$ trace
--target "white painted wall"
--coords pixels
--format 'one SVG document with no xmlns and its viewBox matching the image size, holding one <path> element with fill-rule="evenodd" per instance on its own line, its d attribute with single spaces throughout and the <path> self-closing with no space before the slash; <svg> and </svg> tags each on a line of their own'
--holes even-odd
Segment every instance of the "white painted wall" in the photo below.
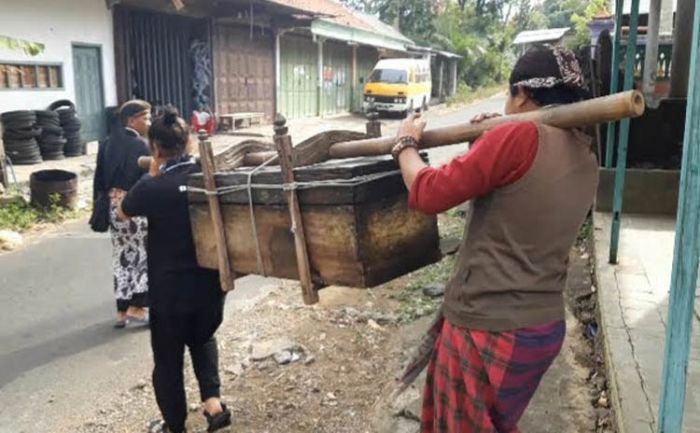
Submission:
<svg viewBox="0 0 700 433">
<path fill-rule="evenodd" d="M 0 90 L 0 112 L 22 109 L 44 109 L 52 102 L 59 99 L 69 99 L 75 102 L 74 81 L 71 43 L 101 45 L 104 99 L 106 106 L 117 104 L 114 58 L 112 12 L 107 9 L 105 0 L 0 0 L 0 34 L 12 37 L 43 43 L 45 47 L 44 52 L 37 56 L 29 56 L 23 52 L 0 49 L 0 61 L 59 62 L 63 64 L 63 90 Z"/>
</svg>

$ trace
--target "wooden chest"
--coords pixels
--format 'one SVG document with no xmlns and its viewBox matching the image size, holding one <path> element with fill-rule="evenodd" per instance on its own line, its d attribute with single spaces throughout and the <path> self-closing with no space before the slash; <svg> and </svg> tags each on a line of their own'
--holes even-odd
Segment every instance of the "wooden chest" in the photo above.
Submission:
<svg viewBox="0 0 700 433">
<path fill-rule="evenodd" d="M 407 209 L 407 193 L 397 166 L 390 157 L 382 156 L 333 161 L 294 169 L 313 280 L 322 285 L 341 285 L 359 287 L 372 287 L 439 260 L 439 240 L 436 217 L 421 214 Z M 216 174 L 216 183 L 222 193 L 219 197 L 232 269 L 238 274 L 257 274 L 298 280 L 294 241 L 285 192 L 282 187 L 279 166 L 260 169 L 250 179 L 250 190 L 248 185 L 251 168 L 238 169 L 233 172 Z M 216 246 L 205 195 L 192 188 L 189 193 L 190 211 L 198 260 L 202 267 L 217 268 Z M 203 188 L 202 175 L 193 175 L 188 186 L 195 188 Z M 250 198 L 254 215 L 252 223 Z"/>
</svg>

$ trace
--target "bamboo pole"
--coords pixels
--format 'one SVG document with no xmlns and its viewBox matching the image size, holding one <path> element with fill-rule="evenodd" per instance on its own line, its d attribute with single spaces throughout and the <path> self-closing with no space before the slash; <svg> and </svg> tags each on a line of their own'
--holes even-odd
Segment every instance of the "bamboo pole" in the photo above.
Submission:
<svg viewBox="0 0 700 433">
<path fill-rule="evenodd" d="M 570 128 L 590 126 L 601 123 L 639 116 L 644 112 L 645 104 L 643 95 L 637 91 L 628 91 L 575 103 L 544 108 L 536 111 L 489 119 L 478 124 L 466 122 L 444 127 L 426 130 L 421 141 L 421 148 L 430 148 L 474 141 L 482 134 L 496 126 L 507 122 L 518 121 L 532 121 L 562 128 Z M 395 137 L 391 136 L 380 137 L 334 143 L 327 140 L 316 140 L 308 146 L 302 144 L 294 149 L 295 157 L 295 166 L 312 164 L 335 158 L 346 158 L 389 154 L 395 142 Z M 278 154 L 274 151 L 254 151 L 243 154 L 236 166 L 258 166 Z M 138 160 L 141 167 L 147 168 L 150 162 L 149 157 L 143 157 Z"/>
<path fill-rule="evenodd" d="M 444 127 L 426 130 L 423 134 L 420 145 L 422 149 L 467 142 L 473 141 L 486 131 L 500 124 L 516 121 L 532 121 L 562 128 L 582 127 L 624 118 L 637 117 L 643 113 L 645 105 L 643 95 L 636 91 L 630 91 L 570 104 L 551 107 L 519 114 L 493 118 L 477 124 L 467 122 Z M 337 143 L 329 147 L 329 158 L 342 158 L 388 154 L 395 143 L 395 137 L 391 136 Z"/>
</svg>

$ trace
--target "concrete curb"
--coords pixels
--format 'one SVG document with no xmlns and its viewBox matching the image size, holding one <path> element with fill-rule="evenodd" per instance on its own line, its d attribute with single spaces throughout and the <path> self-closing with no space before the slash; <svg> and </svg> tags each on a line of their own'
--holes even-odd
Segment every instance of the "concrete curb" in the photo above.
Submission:
<svg viewBox="0 0 700 433">
<path fill-rule="evenodd" d="M 594 239 L 593 246 L 595 261 L 595 267 L 594 272 L 595 284 L 598 289 L 598 306 L 600 326 L 602 330 L 605 362 L 610 393 L 610 398 L 612 405 L 615 418 L 616 431 L 619 433 L 627 433 L 622 418 L 622 408 L 620 404 L 620 394 L 618 384 L 618 379 L 611 355 L 611 345 L 609 327 L 607 315 L 603 313 L 603 304 L 606 304 L 600 300 L 605 297 L 604 293 L 607 292 L 607 285 L 602 285 L 603 279 L 600 274 L 600 269 L 607 265 L 605 261 L 604 254 L 601 254 L 597 246 L 598 238 L 598 234 L 595 228 L 596 225 L 594 217 Z"/>
<path fill-rule="evenodd" d="M 620 295 L 614 266 L 608 263 L 608 255 L 611 218 L 600 214 L 594 214 L 593 218 L 594 232 L 595 280 L 599 295 L 598 300 L 600 327 L 603 333 L 604 352 L 611 402 L 615 415 L 615 421 L 618 433 L 654 433 L 654 414 L 650 413 L 647 405 L 635 400 L 646 394 L 637 376 L 634 355 L 627 329 L 623 319 L 622 309 L 619 303 Z"/>
</svg>

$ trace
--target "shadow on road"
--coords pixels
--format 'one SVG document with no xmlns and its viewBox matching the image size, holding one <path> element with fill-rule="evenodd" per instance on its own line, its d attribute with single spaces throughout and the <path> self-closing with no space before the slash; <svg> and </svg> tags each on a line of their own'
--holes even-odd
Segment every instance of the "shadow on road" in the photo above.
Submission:
<svg viewBox="0 0 700 433">
<path fill-rule="evenodd" d="M 128 334 L 147 331 L 148 327 L 137 327 L 118 330 L 113 328 L 114 321 L 111 319 L 73 332 L 52 340 L 47 341 L 0 356 L 0 364 L 2 368 L 0 372 L 0 389 L 26 372 L 49 363 L 57 359 L 71 356 L 76 354 L 114 341 Z"/>
</svg>

